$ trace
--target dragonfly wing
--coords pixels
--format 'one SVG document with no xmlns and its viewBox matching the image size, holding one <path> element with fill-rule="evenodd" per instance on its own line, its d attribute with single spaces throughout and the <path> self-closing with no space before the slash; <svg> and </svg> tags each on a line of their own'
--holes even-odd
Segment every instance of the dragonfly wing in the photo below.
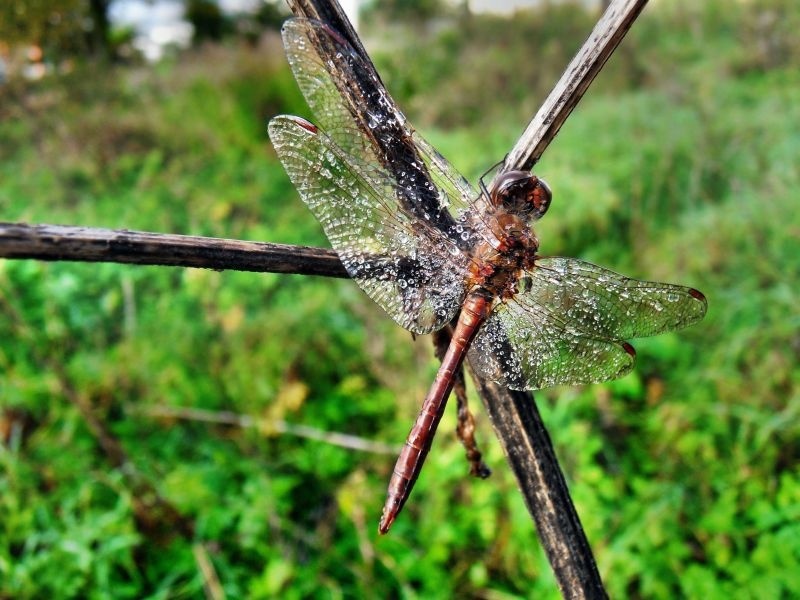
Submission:
<svg viewBox="0 0 800 600">
<path fill-rule="evenodd" d="M 296 81 L 319 125 L 341 149 L 364 160 L 373 158 L 372 144 L 364 131 L 365 127 L 369 128 L 369 114 L 365 111 L 371 91 L 364 89 L 365 84 L 375 85 L 374 81 L 377 77 L 373 69 L 364 66 L 363 62 L 347 42 L 327 26 L 318 21 L 301 18 L 291 18 L 283 24 L 282 35 L 286 56 Z"/>
<path fill-rule="evenodd" d="M 599 382 L 623 376 L 631 370 L 635 361 L 635 354 L 630 344 L 617 340 L 594 337 L 576 328 L 565 320 L 541 307 L 532 308 L 530 299 L 516 297 L 498 305 L 477 335 L 469 352 L 470 365 L 479 373 L 512 389 L 533 390 L 563 384 L 579 384 Z"/>
<path fill-rule="evenodd" d="M 666 283 L 636 280 L 581 260 L 559 257 L 537 259 L 535 270 L 526 276 L 531 288 L 524 295 L 524 302 L 530 305 L 532 310 L 545 305 L 549 313 L 557 314 L 580 329 L 598 337 L 625 339 L 650 336 L 685 327 L 701 320 L 707 311 L 707 302 L 703 294 L 692 288 Z"/>
<path fill-rule="evenodd" d="M 706 298 L 697 290 L 672 284 L 635 280 L 586 262 L 575 259 L 556 257 L 537 259 L 534 270 L 524 273 L 518 283 L 519 293 L 498 305 L 475 340 L 470 360 L 479 372 L 514 389 L 537 389 L 553 385 L 598 382 L 616 378 L 630 371 L 634 363 L 634 350 L 623 339 L 654 335 L 687 326 L 702 319 L 707 309 Z"/>
<path fill-rule="evenodd" d="M 282 32 L 287 58 L 299 87 L 322 128 L 340 148 L 364 162 L 383 165 L 394 177 L 399 187 L 399 199 L 406 209 L 445 231 L 468 209 L 478 193 L 435 149 L 413 130 L 383 85 L 371 64 L 365 61 L 339 34 L 322 23 L 314 20 L 295 18 L 285 22 Z"/>
<path fill-rule="evenodd" d="M 428 170 L 434 184 L 439 191 L 441 205 L 447 207 L 457 222 L 463 222 L 468 214 L 476 209 L 476 201 L 481 198 L 481 194 L 451 165 L 447 159 L 416 131 L 412 131 L 412 138 L 419 154 Z"/>
<path fill-rule="evenodd" d="M 298 117 L 278 116 L 269 123 L 269 134 L 278 156 L 301 197 L 319 221 L 350 275 L 368 295 L 382 307 L 397 323 L 413 332 L 423 334 L 440 328 L 454 316 L 464 296 L 465 277 L 469 260 L 447 236 L 404 212 L 394 200 L 393 192 L 395 183 L 393 177 L 377 164 L 368 164 L 347 153 L 320 129 Z"/>
</svg>

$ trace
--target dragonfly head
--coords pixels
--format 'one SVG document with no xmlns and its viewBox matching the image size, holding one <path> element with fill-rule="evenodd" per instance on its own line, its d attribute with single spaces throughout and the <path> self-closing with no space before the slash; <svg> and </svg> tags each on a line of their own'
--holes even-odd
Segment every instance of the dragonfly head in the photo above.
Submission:
<svg viewBox="0 0 800 600">
<path fill-rule="evenodd" d="M 517 170 L 506 172 L 499 176 L 492 188 L 491 197 L 492 203 L 496 206 L 502 206 L 511 212 L 524 216 L 531 222 L 537 220 L 543 216 L 547 210 L 552 199 L 552 193 L 548 185 L 541 179 L 526 171 Z"/>
</svg>

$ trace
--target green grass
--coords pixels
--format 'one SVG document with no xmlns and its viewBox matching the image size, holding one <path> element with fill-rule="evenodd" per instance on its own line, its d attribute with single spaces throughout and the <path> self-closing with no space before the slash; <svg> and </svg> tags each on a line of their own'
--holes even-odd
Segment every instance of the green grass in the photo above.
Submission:
<svg viewBox="0 0 800 600">
<path fill-rule="evenodd" d="M 192 546 L 203 542 L 228 597 L 558 597 L 556 585 L 513 480 L 478 402 L 479 437 L 495 475 L 487 481 L 470 480 L 449 410 L 412 498 L 388 538 L 377 536 L 377 519 L 394 457 L 358 452 L 284 434 L 151 416 L 160 407 L 199 408 L 296 423 L 399 445 L 437 368 L 427 339 L 412 341 L 350 282 L 288 276 L 128 266 L 0 260 L 0 598 L 201 597 L 204 583 Z M 792 3 L 775 0 L 714 11 L 678 3 L 650 7 L 536 168 L 556 192 L 551 210 L 537 229 L 544 253 L 579 256 L 630 275 L 697 286 L 709 297 L 709 316 L 687 331 L 634 342 L 640 357 L 634 374 L 609 384 L 542 391 L 536 395 L 611 597 L 772 598 L 800 596 L 800 311 L 800 167 L 800 51 L 793 34 L 798 17 Z M 281 111 L 307 115 L 275 40 L 261 51 L 211 48 L 155 70 L 77 71 L 66 78 L 0 90 L 0 219 L 117 227 L 325 246 L 320 228 L 292 190 L 266 139 L 266 120 Z M 383 58 L 386 84 L 438 148 L 472 179 L 505 154 L 536 105 L 524 91 L 541 95 L 581 39 L 567 12 L 556 12 L 537 36 L 527 35 L 542 17 L 473 23 L 465 40 L 449 30 Z M 76 407 L 91 404 L 143 476 L 196 527 L 192 541 L 177 534 L 166 517 L 148 528 L 126 470 L 113 466 Z M 476 81 L 507 81 L 510 67 L 539 52 L 548 58 L 540 89 L 527 63 L 523 86 L 498 84 L 489 95 Z M 458 56 L 491 48 L 484 72 L 462 67 Z M 498 40 L 500 26 L 519 28 Z"/>
</svg>

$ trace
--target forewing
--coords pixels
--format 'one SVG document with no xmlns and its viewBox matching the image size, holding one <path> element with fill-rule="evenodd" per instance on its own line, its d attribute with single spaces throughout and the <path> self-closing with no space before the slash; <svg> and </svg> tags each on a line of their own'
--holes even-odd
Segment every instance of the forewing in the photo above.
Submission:
<svg viewBox="0 0 800 600">
<path fill-rule="evenodd" d="M 598 337 L 625 339 L 650 336 L 688 326 L 702 319 L 706 312 L 707 302 L 703 294 L 692 288 L 665 283 L 636 280 L 586 262 L 570 258 L 555 257 L 537 259 L 535 269 L 527 275 L 525 284 L 531 287 L 523 296 L 523 302 L 534 310 L 546 307 L 549 314 L 554 314 L 583 331 Z"/>
<path fill-rule="evenodd" d="M 450 164 L 444 156 L 440 153 L 418 132 L 407 126 L 408 129 L 412 131 L 411 135 L 418 153 L 422 159 L 433 181 L 439 192 L 442 204 L 449 209 L 451 213 L 457 221 L 462 220 L 464 215 L 474 207 L 474 201 L 480 197 L 479 192 Z"/>
<path fill-rule="evenodd" d="M 472 364 L 479 372 L 514 389 L 537 389 L 553 385 L 599 382 L 619 377 L 630 371 L 634 363 L 634 349 L 622 339 L 654 335 L 687 326 L 704 318 L 707 306 L 706 298 L 695 289 L 671 284 L 635 280 L 586 262 L 574 259 L 556 257 L 537 259 L 534 270 L 524 273 L 518 283 L 519 292 L 512 298 L 499 303 L 476 338 L 470 358 Z"/>
<path fill-rule="evenodd" d="M 383 165 L 398 184 L 398 199 L 405 209 L 446 231 L 464 214 L 478 194 L 454 168 L 427 142 L 412 129 L 371 66 L 337 33 L 318 21 L 295 18 L 285 22 L 282 32 L 287 57 L 297 82 L 319 124 L 339 147 L 362 162 Z"/>
<path fill-rule="evenodd" d="M 423 334 L 440 328 L 454 316 L 464 295 L 464 284 L 468 260 L 449 238 L 400 210 L 393 197 L 394 179 L 378 165 L 362 163 L 344 151 L 326 134 L 309 123 L 296 117 L 278 116 L 269 123 L 269 134 L 278 156 L 301 197 L 315 215 L 351 277 L 375 301 L 400 325 L 413 332 Z"/>
<path fill-rule="evenodd" d="M 563 384 L 581 384 L 599 382 L 623 376 L 631 370 L 636 359 L 632 346 L 618 340 L 594 337 L 574 327 L 544 306 L 537 306 L 529 296 L 517 295 L 521 297 L 499 303 L 477 335 L 469 352 L 470 365 L 480 374 L 511 389 L 532 390 Z"/>
</svg>

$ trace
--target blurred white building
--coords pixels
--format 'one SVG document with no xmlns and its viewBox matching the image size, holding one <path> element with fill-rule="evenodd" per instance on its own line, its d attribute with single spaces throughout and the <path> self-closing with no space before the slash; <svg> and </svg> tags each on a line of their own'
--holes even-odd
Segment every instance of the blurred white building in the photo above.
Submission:
<svg viewBox="0 0 800 600">
<path fill-rule="evenodd" d="M 191 25 L 184 20 L 184 3 L 180 0 L 116 0 L 111 4 L 110 15 L 111 21 L 116 25 L 132 27 L 136 32 L 135 45 L 148 60 L 158 60 L 168 46 L 187 47 L 191 41 L 193 31 Z M 543 0 L 466 0 L 470 10 L 476 12 L 510 13 L 517 9 L 537 5 Z M 255 11 L 263 0 L 219 0 L 220 9 L 229 14 Z M 341 4 L 356 28 L 358 28 L 358 9 L 367 0 L 340 0 Z M 445 0 L 453 4 L 463 4 L 464 0 Z M 600 0 L 583 0 L 588 4 L 599 4 Z"/>
</svg>

